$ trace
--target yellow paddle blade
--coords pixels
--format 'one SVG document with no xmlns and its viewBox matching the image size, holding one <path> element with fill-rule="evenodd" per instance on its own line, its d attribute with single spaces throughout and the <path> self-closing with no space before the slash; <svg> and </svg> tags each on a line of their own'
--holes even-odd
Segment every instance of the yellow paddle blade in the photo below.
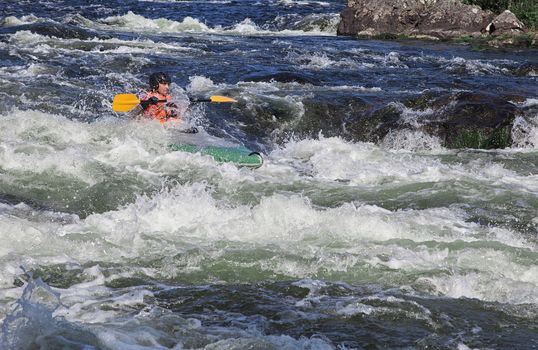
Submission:
<svg viewBox="0 0 538 350">
<path fill-rule="evenodd" d="M 115 112 L 127 112 L 131 110 L 139 104 L 140 104 L 140 101 L 135 94 L 119 94 L 115 96 L 113 101 L 112 108 Z"/>
<path fill-rule="evenodd" d="M 238 101 L 232 98 L 224 96 L 214 95 L 215 96 L 210 96 L 210 101 L 213 103 L 215 103 L 238 102 Z"/>
</svg>

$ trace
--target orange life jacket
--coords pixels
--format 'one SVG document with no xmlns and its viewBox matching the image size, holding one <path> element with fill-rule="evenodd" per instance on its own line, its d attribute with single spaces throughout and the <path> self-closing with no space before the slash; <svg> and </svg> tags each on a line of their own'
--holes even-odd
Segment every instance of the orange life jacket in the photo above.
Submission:
<svg viewBox="0 0 538 350">
<path fill-rule="evenodd" d="M 157 102 L 159 103 L 149 105 L 144 111 L 144 115 L 148 117 L 157 119 L 163 124 L 170 120 L 176 120 L 180 119 L 177 109 L 177 107 L 171 106 L 166 105 L 171 103 L 172 97 L 171 95 L 163 95 L 159 93 L 154 91 L 150 91 L 145 95 L 140 98 L 141 101 L 145 101 L 153 97 L 155 97 L 161 100 L 165 100 L 169 102 Z"/>
</svg>

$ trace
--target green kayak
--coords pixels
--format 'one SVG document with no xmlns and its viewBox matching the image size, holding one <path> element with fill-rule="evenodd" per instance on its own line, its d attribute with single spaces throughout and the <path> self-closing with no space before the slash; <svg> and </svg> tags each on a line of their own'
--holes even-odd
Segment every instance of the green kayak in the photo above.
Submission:
<svg viewBox="0 0 538 350">
<path fill-rule="evenodd" d="M 169 144 L 168 148 L 173 151 L 181 151 L 191 153 L 199 153 L 212 156 L 217 162 L 227 162 L 232 163 L 240 167 L 244 167 L 259 168 L 263 163 L 263 157 L 257 152 L 253 152 L 243 147 L 208 146 L 198 146 L 190 144 Z"/>
</svg>

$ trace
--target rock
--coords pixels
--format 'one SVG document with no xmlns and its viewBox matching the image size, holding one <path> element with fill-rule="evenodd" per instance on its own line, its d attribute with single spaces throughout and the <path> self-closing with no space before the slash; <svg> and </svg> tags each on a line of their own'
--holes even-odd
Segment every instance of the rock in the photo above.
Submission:
<svg viewBox="0 0 538 350">
<path fill-rule="evenodd" d="M 353 141 L 381 142 L 390 132 L 413 131 L 419 131 L 424 134 L 439 138 L 444 147 L 453 149 L 464 148 L 488 149 L 506 148 L 512 146 L 512 129 L 516 118 L 523 113 L 517 106 L 503 98 L 486 94 L 470 93 L 462 93 L 439 96 L 432 93 L 405 102 L 405 106 L 418 112 L 428 109 L 434 110 L 431 115 L 415 124 L 407 122 L 402 109 L 398 104 L 390 104 L 378 109 L 364 112 L 352 121 L 348 120 L 346 130 Z M 512 95 L 511 100 L 520 98 Z"/>
<path fill-rule="evenodd" d="M 465 148 L 488 149 L 511 147 L 512 142 L 511 131 L 515 118 L 522 113 L 515 105 L 499 97 L 484 94 L 470 93 L 459 93 L 453 96 L 440 98 L 435 104 L 446 106 L 442 117 L 437 124 L 439 135 L 444 142 L 444 146 L 448 148 Z"/>
<path fill-rule="evenodd" d="M 357 118 L 362 119 L 366 114 L 365 112 L 369 107 L 368 103 L 357 96 L 351 96 L 343 98 L 339 98 L 336 96 L 325 96 L 323 97 L 317 96 L 313 98 L 308 98 L 303 101 L 304 107 L 304 114 L 294 127 L 294 132 L 306 136 L 314 138 L 318 136 L 320 131 L 327 137 L 338 136 L 343 136 L 348 138 L 349 134 L 348 128 L 355 124 Z M 353 138 L 364 142 L 365 138 Z"/>
<path fill-rule="evenodd" d="M 284 83 L 293 83 L 304 84 L 319 85 L 320 83 L 319 79 L 309 75 L 303 73 L 293 72 L 277 72 L 270 74 L 252 74 L 247 76 L 243 78 L 244 81 L 263 82 L 269 82 L 274 81 Z"/>
<path fill-rule="evenodd" d="M 515 69 L 512 73 L 517 76 L 528 76 L 537 77 L 538 75 L 538 63 L 529 62 L 521 65 Z"/>
<path fill-rule="evenodd" d="M 94 38 L 105 39 L 109 39 L 110 37 L 106 35 L 102 35 L 93 30 L 83 29 L 79 27 L 67 24 L 63 24 L 50 22 L 38 22 L 36 23 L 26 24 L 18 26 L 8 27 L 7 30 L 14 32 L 24 30 L 28 30 L 34 33 L 41 35 L 55 37 L 63 39 L 73 39 L 88 40 Z"/>
<path fill-rule="evenodd" d="M 500 35 L 517 35 L 524 34 L 526 31 L 525 25 L 509 10 L 505 10 L 504 12 L 499 15 L 487 26 L 487 30 L 490 34 L 495 36 Z"/>
<path fill-rule="evenodd" d="M 514 95 L 498 96 L 475 92 L 445 93 L 431 91 L 402 102 L 383 103 L 379 100 L 366 98 L 360 94 L 343 96 L 337 92 L 306 97 L 298 104 L 282 98 L 267 98 L 263 100 L 235 106 L 241 113 L 234 113 L 227 120 L 234 118 L 236 122 L 246 134 L 254 134 L 259 138 L 265 138 L 277 143 L 286 142 L 291 135 L 303 138 L 317 138 L 321 132 L 326 137 L 337 136 L 355 142 L 367 142 L 380 143 L 390 134 L 412 133 L 417 132 L 437 140 L 446 148 L 468 148 L 483 149 L 506 148 L 512 146 L 513 140 L 512 131 L 516 120 L 525 112 L 511 101 L 518 102 L 526 100 L 524 96 Z"/>
<path fill-rule="evenodd" d="M 349 134 L 349 138 L 355 141 L 379 143 L 387 134 L 394 130 L 399 130 L 407 128 L 401 124 L 401 111 L 395 104 L 390 104 L 383 107 L 371 110 L 361 115 L 357 115 L 347 123 L 346 130 Z"/>
<path fill-rule="evenodd" d="M 385 33 L 402 34 L 411 36 L 424 35 L 443 39 L 459 37 L 465 35 L 478 36 L 485 32 L 487 25 L 492 22 L 495 16 L 492 12 L 481 10 L 478 6 L 466 5 L 457 0 L 348 0 L 348 6 L 341 14 L 341 20 L 339 24 L 337 34 L 342 35 L 355 35 L 359 34 L 372 36 Z"/>
</svg>

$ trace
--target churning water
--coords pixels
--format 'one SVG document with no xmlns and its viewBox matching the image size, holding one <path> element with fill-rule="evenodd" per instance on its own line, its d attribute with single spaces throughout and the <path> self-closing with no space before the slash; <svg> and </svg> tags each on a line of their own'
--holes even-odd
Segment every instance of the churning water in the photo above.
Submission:
<svg viewBox="0 0 538 350">
<path fill-rule="evenodd" d="M 22 1 L 3 0 L 0 9 L 0 349 L 439 349 L 532 349 L 538 347 L 538 107 L 536 72 L 520 68 L 538 64 L 536 51 L 477 51 L 462 45 L 412 41 L 387 42 L 336 37 L 336 27 L 345 1 L 274 0 L 256 1 Z M 413 128 L 391 132 L 376 144 L 338 136 L 346 121 L 319 106 L 319 100 L 345 104 L 359 98 L 374 109 L 392 105 L 406 125 L 418 125 L 436 116 L 435 109 L 412 109 L 401 101 L 433 91 L 450 93 L 460 91 L 509 96 L 523 112 L 513 129 L 513 147 L 497 151 L 445 149 L 440 139 Z M 196 104 L 187 109 L 188 124 L 199 126 L 201 139 L 240 143 L 265 154 L 265 164 L 256 171 L 218 163 L 208 156 L 167 151 L 168 140 L 182 137 L 174 125 L 164 128 L 158 122 L 134 120 L 111 111 L 112 97 L 119 93 L 140 93 L 145 87 L 148 74 L 160 69 L 174 78 L 172 94 L 181 102 L 188 96 L 228 95 L 240 101 L 233 105 Z M 317 117 L 306 117 L 315 108 Z"/>
</svg>

